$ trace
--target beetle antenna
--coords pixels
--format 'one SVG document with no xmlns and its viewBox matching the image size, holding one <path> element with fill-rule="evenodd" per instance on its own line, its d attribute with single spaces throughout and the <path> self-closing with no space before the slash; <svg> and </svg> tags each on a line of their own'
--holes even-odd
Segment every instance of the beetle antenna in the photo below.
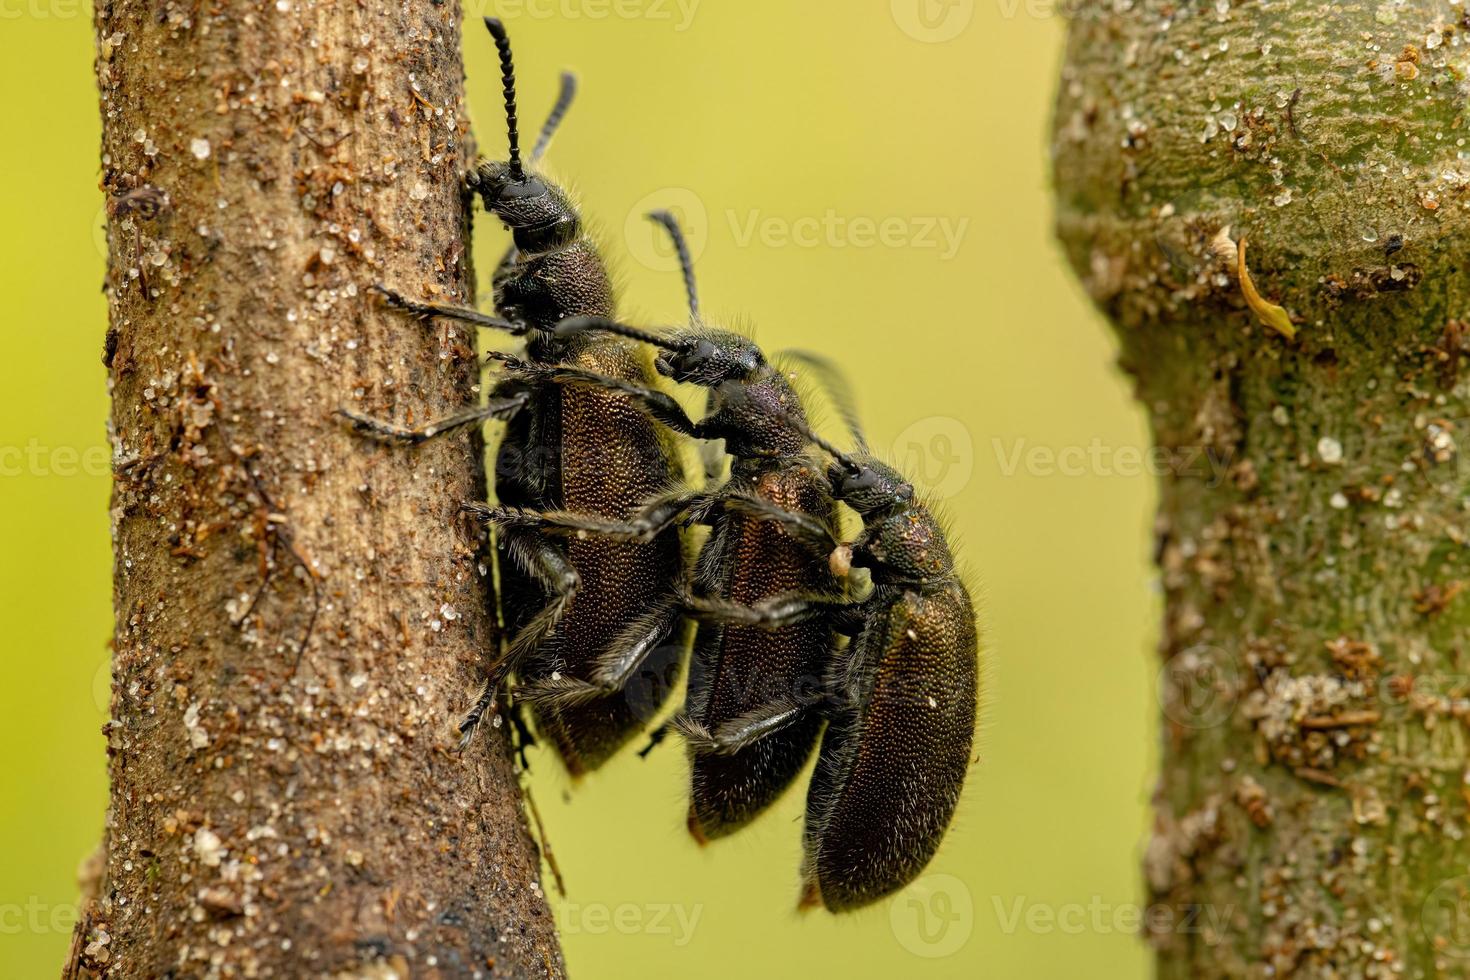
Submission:
<svg viewBox="0 0 1470 980">
<path fill-rule="evenodd" d="M 844 372 L 830 358 L 808 350 L 792 349 L 780 352 L 776 356 L 796 361 L 811 370 L 834 406 L 858 449 L 864 452 L 868 451 L 868 443 L 862 429 L 851 386 Z"/>
<path fill-rule="evenodd" d="M 533 164 L 545 154 L 555 133 L 568 111 L 577 93 L 577 76 L 569 71 L 563 71 L 560 76 L 560 86 L 557 99 L 542 127 L 530 158 Z"/>
<path fill-rule="evenodd" d="M 511 178 L 518 182 L 524 180 L 525 176 L 520 157 L 514 68 L 510 43 L 504 24 L 497 18 L 486 16 L 483 21 L 492 36 L 499 55 L 506 113 L 509 149 L 508 164 Z"/>
<path fill-rule="evenodd" d="M 763 407 L 762 411 L 768 411 L 775 415 L 778 419 L 806 440 L 831 456 L 848 471 L 854 474 L 861 472 L 862 466 L 854 457 L 841 451 L 832 443 L 816 433 L 807 423 L 796 417 L 789 409 Z M 729 384 L 721 390 L 727 399 L 749 401 L 749 395 L 738 385 Z"/>
<path fill-rule="evenodd" d="M 807 425 L 792 418 L 783 412 L 784 421 L 809 441 L 831 456 L 852 474 L 860 473 L 863 467 L 851 456 L 837 449 L 833 444 L 816 433 Z"/>
<path fill-rule="evenodd" d="M 687 349 L 688 345 L 658 333 L 642 330 L 601 316 L 573 316 L 560 321 L 551 332 L 556 338 L 564 338 L 588 331 L 599 331 L 629 338 L 669 351 L 680 352 Z"/>
<path fill-rule="evenodd" d="M 686 291 L 691 322 L 696 322 L 700 320 L 699 304 L 692 258 L 682 229 L 676 217 L 668 210 L 654 210 L 645 216 L 661 225 L 668 233 L 676 251 Z"/>
</svg>

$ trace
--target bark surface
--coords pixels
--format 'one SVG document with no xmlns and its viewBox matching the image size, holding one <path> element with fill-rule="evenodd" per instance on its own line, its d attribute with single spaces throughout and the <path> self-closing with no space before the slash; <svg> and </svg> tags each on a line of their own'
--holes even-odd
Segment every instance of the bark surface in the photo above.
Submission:
<svg viewBox="0 0 1470 980">
<path fill-rule="evenodd" d="M 1470 852 L 1466 725 L 1470 710 L 1467 473 L 1470 407 L 1465 154 L 1470 25 L 1464 4 L 1447 0 L 1136 2 L 1074 4 L 1054 131 L 1059 234 L 1072 264 L 1119 334 L 1122 362 L 1148 415 L 1164 466 L 1156 542 L 1166 606 L 1162 635 L 1163 758 L 1144 870 L 1156 912 L 1146 922 L 1161 977 L 1462 977 L 1470 975 Z M 1269 304 L 1282 306 L 1292 323 L 1275 330 Z"/>
<path fill-rule="evenodd" d="M 484 535 L 458 515 L 462 501 L 484 499 L 481 437 L 463 432 L 415 450 L 390 449 L 356 437 L 332 415 L 340 406 L 408 422 L 442 417 L 476 402 L 479 377 L 473 333 L 407 320 L 373 304 L 367 286 L 379 281 L 428 300 L 473 301 L 461 176 L 469 153 L 457 4 L 176 3 L 115 0 L 96 6 L 97 63 L 104 134 L 101 179 L 108 203 L 110 325 L 105 352 L 113 398 L 115 591 L 114 686 L 107 740 L 111 793 L 101 863 L 65 975 L 112 977 L 561 977 L 564 971 L 503 727 L 491 728 L 462 759 L 454 754 L 455 727 L 498 640 Z"/>
</svg>

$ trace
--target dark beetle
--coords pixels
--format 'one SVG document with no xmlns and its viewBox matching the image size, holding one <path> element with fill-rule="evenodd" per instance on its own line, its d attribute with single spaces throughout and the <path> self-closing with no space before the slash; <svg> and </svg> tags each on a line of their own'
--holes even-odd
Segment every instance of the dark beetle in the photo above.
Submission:
<svg viewBox="0 0 1470 980">
<path fill-rule="evenodd" d="M 684 270 L 693 323 L 690 328 L 658 335 L 593 317 L 567 321 L 555 330 L 558 335 L 600 330 L 642 340 L 661 349 L 656 366 L 664 376 L 711 390 L 706 417 L 694 422 L 668 394 L 612 379 L 586 378 L 587 383 L 626 392 L 675 432 L 704 440 L 723 440 L 731 462 L 729 478 L 713 490 L 676 493 L 656 500 L 629 522 L 610 522 L 578 513 L 533 513 L 503 507 L 490 515 L 498 525 L 645 540 L 677 522 L 706 524 L 712 529 L 698 559 L 690 590 L 694 599 L 750 604 L 795 590 L 831 593 L 841 588 L 829 568 L 829 556 L 837 541 L 835 509 L 820 471 L 805 454 L 806 439 L 786 420 L 805 419 L 801 403 L 786 376 L 768 363 L 759 348 L 747 338 L 700 324 L 692 271 L 681 231 L 670 215 L 653 214 L 672 234 Z M 803 768 L 816 743 L 823 719 L 809 711 L 772 733 L 739 727 L 750 711 L 780 702 L 798 710 L 819 693 L 833 638 L 825 623 L 813 619 L 770 630 L 747 624 L 705 623 L 697 632 L 685 710 L 677 725 L 690 736 L 693 759 L 689 830 L 702 843 L 740 828 L 776 799 Z M 598 691 L 584 682 L 565 681 L 522 692 L 533 701 L 575 700 Z M 734 725 L 740 733 L 719 746 L 704 746 L 710 731 Z M 801 515 L 799 531 L 760 516 L 767 512 Z M 603 683 L 618 681 L 616 670 Z"/>
<path fill-rule="evenodd" d="M 674 440 L 621 392 L 567 383 L 559 368 L 605 375 L 640 384 L 653 380 L 647 356 L 637 345 L 608 334 L 555 335 L 550 328 L 568 316 L 613 316 L 614 297 L 606 266 L 565 192 L 523 167 L 519 155 L 513 66 L 508 38 L 499 20 L 485 18 L 501 58 L 510 150 L 507 162 L 481 162 L 471 182 L 487 209 L 513 230 L 514 246 L 493 276 L 498 318 L 461 308 L 414 302 L 382 289 L 388 303 L 420 317 L 445 317 L 526 336 L 526 360 L 494 354 L 509 367 L 482 408 L 412 431 L 352 415 L 361 429 L 416 442 L 455 427 L 492 417 L 509 419 L 495 467 L 495 491 L 502 505 L 539 510 L 569 509 L 613 520 L 627 519 L 647 499 L 681 483 L 684 474 Z M 648 648 L 639 676 L 596 699 L 532 706 L 538 733 L 554 742 L 569 772 L 575 776 L 596 768 L 638 731 L 668 696 L 682 660 L 674 586 L 683 576 L 684 556 L 677 528 L 642 541 L 618 541 L 596 537 L 561 539 L 519 528 L 497 534 L 503 619 L 512 641 L 489 672 L 485 691 L 461 727 L 467 741 L 511 669 L 522 684 L 591 677 L 602 658 L 632 643 Z M 566 106 L 560 103 L 548 126 L 553 126 Z"/>
<path fill-rule="evenodd" d="M 799 710 L 778 701 L 745 719 L 745 728 L 800 724 L 804 713 L 820 713 L 829 720 L 808 794 L 801 907 L 822 904 L 833 912 L 859 908 L 901 888 L 915 878 L 932 858 L 952 817 L 969 766 L 977 705 L 978 637 L 972 601 L 958 574 L 942 526 L 901 475 L 863 449 L 854 457 L 837 451 L 793 417 L 790 424 L 834 458 L 826 477 L 833 497 L 859 513 L 865 526 L 855 541 L 834 551 L 834 565 L 867 568 L 873 587 L 867 598 L 851 603 L 839 596 L 791 593 L 745 607 L 711 602 L 698 604 L 701 617 L 779 629 L 798 622 L 819 620 L 852 637 L 851 645 L 834 659 L 821 700 Z M 798 529 L 806 526 L 804 515 L 767 513 L 764 517 Z M 739 736 L 737 728 L 714 732 L 716 744 Z"/>
<path fill-rule="evenodd" d="M 902 887 L 919 874 L 933 856 L 954 813 L 970 762 L 976 715 L 978 679 L 978 636 L 972 599 L 956 572 L 944 531 L 928 507 L 914 499 L 914 489 L 895 470 L 866 455 L 853 459 L 839 454 L 829 476 L 835 497 L 861 514 L 865 528 L 852 547 L 852 565 L 869 569 L 875 591 L 856 609 L 862 624 L 829 692 L 828 727 L 808 796 L 802 905 L 822 902 L 832 912 L 859 907 Z"/>
</svg>

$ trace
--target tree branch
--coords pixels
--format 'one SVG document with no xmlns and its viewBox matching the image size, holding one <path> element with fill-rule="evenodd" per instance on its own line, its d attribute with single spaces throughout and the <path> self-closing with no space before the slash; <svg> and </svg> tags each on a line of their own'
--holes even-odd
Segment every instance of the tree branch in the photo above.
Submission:
<svg viewBox="0 0 1470 980">
<path fill-rule="evenodd" d="M 479 375 L 473 334 L 454 327 L 429 327 L 375 307 L 367 286 L 382 281 L 427 298 L 467 302 L 472 291 L 461 180 L 468 154 L 457 5 L 184 4 L 115 0 L 96 8 L 110 263 L 108 340 L 114 449 L 115 647 L 105 872 L 79 926 L 68 976 L 563 976 L 563 968 L 503 726 L 461 758 L 452 753 L 456 724 L 497 641 L 486 542 L 458 507 L 484 495 L 480 437 L 462 433 L 408 452 L 356 437 L 332 416 L 337 407 L 419 421 L 473 404 Z"/>
<path fill-rule="evenodd" d="M 1470 683 L 1462 652 L 1470 605 L 1459 595 L 1467 570 L 1464 450 L 1470 427 L 1470 390 L 1461 376 L 1467 306 L 1464 121 L 1469 30 L 1462 5 L 1436 0 L 1326 4 L 1296 0 L 1079 5 L 1073 17 L 1055 125 L 1059 233 L 1073 265 L 1113 324 L 1158 444 L 1176 458 L 1226 462 L 1230 479 L 1216 484 L 1203 464 L 1162 479 L 1157 548 L 1167 604 L 1163 629 L 1164 754 L 1145 871 L 1156 902 L 1171 914 L 1149 917 L 1161 977 L 1462 976 L 1470 961 L 1465 702 Z"/>
</svg>

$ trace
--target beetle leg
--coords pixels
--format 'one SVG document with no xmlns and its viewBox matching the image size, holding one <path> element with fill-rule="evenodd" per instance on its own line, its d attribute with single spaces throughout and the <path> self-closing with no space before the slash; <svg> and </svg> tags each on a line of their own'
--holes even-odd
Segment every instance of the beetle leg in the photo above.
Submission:
<svg viewBox="0 0 1470 980">
<path fill-rule="evenodd" d="M 518 757 L 523 771 L 529 772 L 530 768 L 527 752 L 528 748 L 539 744 L 525 719 L 523 707 L 518 699 L 512 699 L 507 710 L 507 716 L 512 726 L 513 740 L 513 748 Z"/>
<path fill-rule="evenodd" d="M 838 547 L 840 543 L 828 527 L 810 515 L 787 510 L 768 500 L 751 494 L 730 494 L 720 501 L 725 510 L 739 513 L 762 520 L 780 523 L 790 536 L 819 555 L 826 555 Z"/>
<path fill-rule="evenodd" d="M 442 318 L 508 331 L 518 334 L 527 333 L 527 328 L 523 325 L 470 308 L 443 304 L 423 303 L 411 300 L 398 293 L 379 284 L 375 284 L 370 288 L 382 297 L 385 304 L 423 320 Z"/>
<path fill-rule="evenodd" d="M 545 584 L 552 594 L 548 604 L 527 623 L 510 643 L 505 652 L 488 670 L 485 686 L 477 702 L 460 725 L 462 735 L 461 750 L 468 744 L 484 714 L 492 703 L 499 685 L 519 661 L 543 642 L 563 616 L 581 586 L 580 577 L 556 542 L 531 534 L 506 532 L 502 538 L 506 552 L 528 574 Z"/>
<path fill-rule="evenodd" d="M 411 444 L 419 444 L 467 426 L 493 419 L 506 419 L 520 411 L 528 402 L 529 396 L 524 393 L 510 398 L 490 400 L 487 404 L 414 428 L 406 427 L 339 408 L 337 414 L 347 420 L 351 426 L 359 432 L 382 441 Z"/>
<path fill-rule="evenodd" d="M 667 721 L 650 732 L 647 744 L 637 752 L 640 759 L 646 759 L 650 753 L 664 741 L 673 725 L 672 721 Z"/>
<path fill-rule="evenodd" d="M 573 706 L 599 700 L 615 693 L 590 681 L 564 676 L 543 678 L 533 682 L 519 684 L 516 688 L 517 697 L 522 701 L 539 707 L 548 706 Z"/>
<path fill-rule="evenodd" d="M 670 600 L 660 603 L 630 624 L 594 662 L 591 680 L 569 677 L 546 678 L 517 688 L 519 698 L 538 705 L 580 704 L 615 695 L 634 679 L 639 668 L 659 645 L 668 638 L 677 623 L 680 613 L 678 604 Z"/>
<path fill-rule="evenodd" d="M 685 611 L 700 621 L 722 623 L 730 625 L 750 625 L 772 630 L 835 614 L 852 605 L 851 601 L 829 596 L 789 592 L 773 596 L 751 605 L 716 598 L 683 596 Z"/>
<path fill-rule="evenodd" d="M 686 513 L 704 502 L 708 494 L 681 492 L 656 499 L 637 514 L 625 521 L 621 521 L 567 511 L 537 511 L 508 507 L 491 507 L 483 505 L 466 505 L 483 520 L 501 528 L 533 529 L 561 535 L 590 534 L 620 540 L 644 543 L 651 541 L 670 528 Z"/>
<path fill-rule="evenodd" d="M 672 722 L 696 754 L 732 755 L 774 733 L 782 730 L 803 719 L 820 702 L 783 700 L 762 705 L 725 723 L 712 732 L 705 726 L 682 714 Z"/>
<path fill-rule="evenodd" d="M 873 596 L 861 601 L 831 610 L 830 625 L 833 631 L 847 637 L 855 637 L 861 632 L 869 617 Z"/>
<path fill-rule="evenodd" d="M 571 367 L 546 368 L 545 375 L 549 380 L 557 383 L 589 385 L 624 394 L 638 404 L 656 420 L 676 432 L 698 439 L 719 438 L 705 421 L 697 422 L 690 418 L 682 406 L 670 394 L 648 386 Z"/>
<path fill-rule="evenodd" d="M 595 661 L 592 675 L 594 682 L 605 688 L 620 689 L 627 685 L 652 652 L 671 635 L 680 617 L 679 604 L 671 598 L 660 602 L 647 612 L 634 620 Z"/>
</svg>

